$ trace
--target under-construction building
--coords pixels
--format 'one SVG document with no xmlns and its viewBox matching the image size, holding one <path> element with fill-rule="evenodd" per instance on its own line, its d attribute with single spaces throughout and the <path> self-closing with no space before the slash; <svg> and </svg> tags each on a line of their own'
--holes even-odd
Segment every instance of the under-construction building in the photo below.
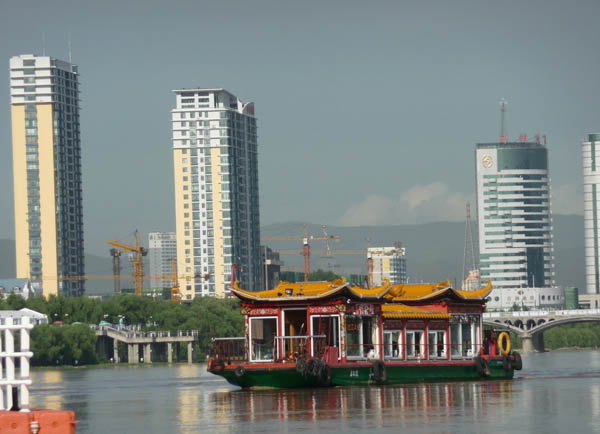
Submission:
<svg viewBox="0 0 600 434">
<path fill-rule="evenodd" d="M 369 265 L 368 274 L 370 285 L 375 286 L 382 285 L 385 279 L 389 280 L 392 284 L 407 283 L 406 253 L 406 249 L 398 243 L 393 247 L 376 247 L 368 248 L 367 253 L 367 260 Z"/>
</svg>

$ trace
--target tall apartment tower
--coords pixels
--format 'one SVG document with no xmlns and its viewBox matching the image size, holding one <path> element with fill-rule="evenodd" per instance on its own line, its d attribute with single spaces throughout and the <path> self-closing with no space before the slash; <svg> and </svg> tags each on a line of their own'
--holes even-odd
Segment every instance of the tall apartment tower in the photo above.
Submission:
<svg viewBox="0 0 600 434">
<path fill-rule="evenodd" d="M 243 288 L 258 291 L 261 287 L 261 266 L 258 192 L 257 129 L 253 103 L 245 103 L 224 89 L 196 89 L 173 90 L 176 96 L 176 108 L 172 110 L 172 134 L 174 157 L 177 251 L 180 280 L 179 285 L 183 300 L 190 300 L 197 296 L 211 296 L 222 297 L 227 296 L 233 272 Z"/>
<path fill-rule="evenodd" d="M 527 141 L 526 136 L 522 135 L 519 142 L 482 143 L 476 145 L 477 201 L 479 235 L 480 271 L 482 281 L 491 280 L 495 289 L 490 303 L 490 307 L 501 308 L 511 307 L 497 303 L 512 304 L 510 297 L 502 298 L 497 290 L 523 288 L 541 288 L 554 286 L 554 275 L 552 229 L 550 202 L 550 186 L 547 147 L 538 140 L 534 142 Z M 520 289 L 516 292 L 520 294 L 519 305 L 527 296 L 526 291 Z"/>
<path fill-rule="evenodd" d="M 173 232 L 152 232 L 148 234 L 148 246 L 149 270 L 151 276 L 170 276 L 172 272 L 171 265 L 171 261 L 177 258 L 176 239 L 176 234 Z M 152 289 L 167 289 L 172 288 L 174 282 L 169 279 L 151 279 L 150 283 Z"/>
<path fill-rule="evenodd" d="M 406 258 L 406 250 L 399 245 L 392 247 L 376 247 L 368 248 L 367 253 L 367 259 L 370 265 L 368 272 L 370 285 L 375 286 L 382 285 L 385 279 L 389 280 L 392 284 L 407 283 Z"/>
<path fill-rule="evenodd" d="M 44 296 L 55 294 L 76 296 L 84 294 L 84 280 L 64 278 L 84 275 L 84 259 L 81 172 L 81 152 L 79 110 L 79 73 L 76 65 L 47 56 L 23 55 L 10 58 L 10 74 L 15 223 L 16 265 L 17 278 L 29 278 L 38 289 L 42 288 Z"/>
<path fill-rule="evenodd" d="M 583 141 L 582 146 L 583 173 L 584 195 L 584 227 L 586 279 L 586 293 L 591 294 L 600 294 L 600 266 L 599 262 L 600 250 L 599 212 L 600 208 L 600 134 L 589 134 L 587 141 Z"/>
</svg>

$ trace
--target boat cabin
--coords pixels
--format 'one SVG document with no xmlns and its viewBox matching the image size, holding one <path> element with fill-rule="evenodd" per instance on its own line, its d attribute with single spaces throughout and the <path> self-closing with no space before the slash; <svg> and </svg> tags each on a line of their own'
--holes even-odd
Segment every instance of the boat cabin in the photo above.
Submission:
<svg viewBox="0 0 600 434">
<path fill-rule="evenodd" d="M 472 358 L 480 352 L 483 343 L 482 314 L 485 308 L 485 298 L 491 290 L 491 284 L 477 291 L 465 291 L 453 289 L 448 280 L 433 284 L 393 285 L 388 282 L 381 286 L 366 289 L 349 285 L 343 278 L 332 282 L 307 282 L 297 283 L 281 282 L 275 289 L 257 292 L 243 290 L 235 283 L 231 293 L 240 298 L 242 305 L 241 313 L 245 316 L 245 336 L 232 345 L 231 339 L 215 340 L 215 351 L 226 362 L 239 361 L 250 363 L 271 363 L 294 362 L 302 358 L 322 358 L 329 364 L 361 362 L 371 359 L 378 359 L 392 362 L 449 360 Z"/>
</svg>

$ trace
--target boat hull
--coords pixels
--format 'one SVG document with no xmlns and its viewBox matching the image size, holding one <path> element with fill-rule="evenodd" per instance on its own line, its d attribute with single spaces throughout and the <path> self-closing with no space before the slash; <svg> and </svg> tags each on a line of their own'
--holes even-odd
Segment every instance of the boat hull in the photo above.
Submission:
<svg viewBox="0 0 600 434">
<path fill-rule="evenodd" d="M 489 372 L 484 373 L 478 370 L 476 363 L 472 361 L 434 362 L 389 362 L 384 364 L 384 369 L 376 367 L 374 363 L 367 362 L 361 363 L 350 363 L 326 366 L 322 371 L 315 375 L 299 372 L 294 363 L 250 364 L 221 366 L 217 369 L 209 369 L 213 374 L 221 376 L 234 385 L 244 388 L 292 388 L 315 387 L 369 385 L 389 385 L 425 382 L 468 381 L 507 379 L 513 378 L 514 371 L 511 367 L 506 370 L 502 358 L 488 360 Z"/>
</svg>

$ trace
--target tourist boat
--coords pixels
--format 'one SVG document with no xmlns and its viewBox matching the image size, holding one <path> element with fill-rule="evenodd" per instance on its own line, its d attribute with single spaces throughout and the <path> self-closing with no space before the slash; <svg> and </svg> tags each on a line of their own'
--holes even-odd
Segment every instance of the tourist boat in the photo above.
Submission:
<svg viewBox="0 0 600 434">
<path fill-rule="evenodd" d="M 208 363 L 208 371 L 224 378 L 230 383 L 244 388 L 269 387 L 291 388 L 298 387 L 399 384 L 412 382 L 492 379 L 508 379 L 523 366 L 520 355 L 511 350 L 508 333 L 484 330 L 482 320 L 486 299 L 492 288 L 491 283 L 477 291 L 456 290 L 446 281 L 430 284 L 392 284 L 385 282 L 382 286 L 367 288 L 352 286 L 342 278 L 332 282 L 281 283 L 274 289 L 255 292 L 241 289 L 236 281 L 230 291 L 241 300 L 241 312 L 245 317 L 245 337 L 213 338 L 213 354 Z"/>
</svg>

